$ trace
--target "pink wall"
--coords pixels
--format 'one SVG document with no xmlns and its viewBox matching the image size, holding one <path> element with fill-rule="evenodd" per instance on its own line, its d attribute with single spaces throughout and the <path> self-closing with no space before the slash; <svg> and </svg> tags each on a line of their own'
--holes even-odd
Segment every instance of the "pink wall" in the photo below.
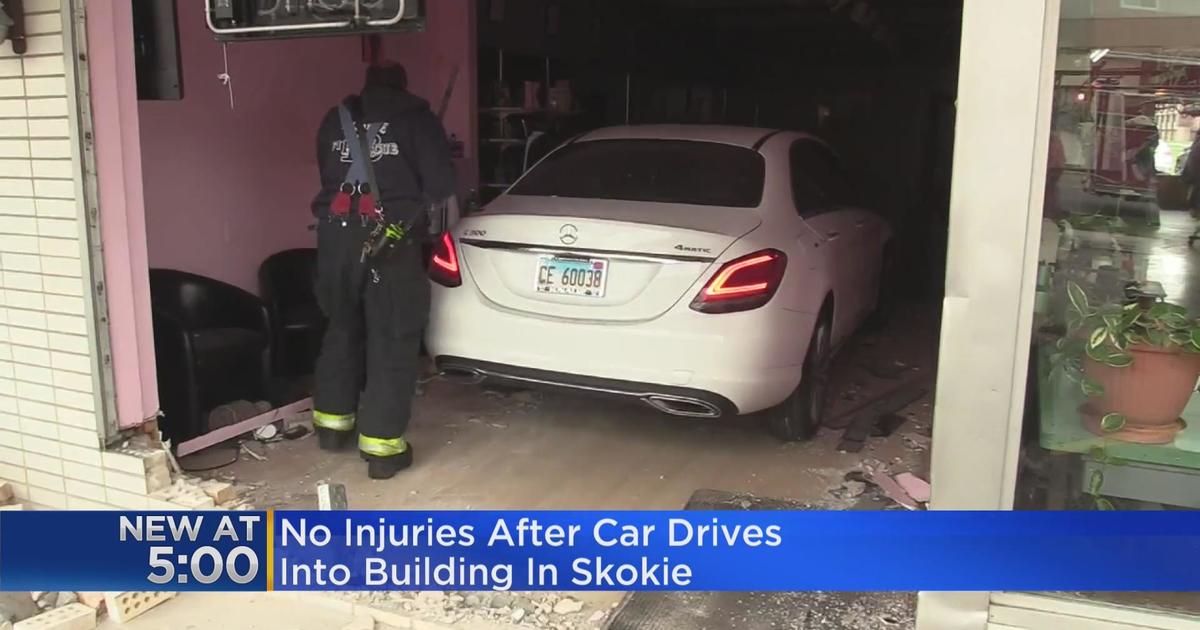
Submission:
<svg viewBox="0 0 1200 630">
<path fill-rule="evenodd" d="M 224 69 L 221 46 L 205 28 L 202 2 L 177 2 L 184 95 L 182 101 L 143 101 L 138 104 L 150 266 L 195 271 L 257 292 L 257 267 L 271 253 L 290 248 L 311 246 L 309 203 L 316 189 L 315 132 L 324 113 L 343 96 L 360 89 L 364 70 L 359 37 L 318 38 L 229 44 L 227 50 L 234 95 L 232 112 L 226 89 L 216 78 Z M 445 120 L 448 131 L 465 140 L 474 138 L 475 67 L 472 0 L 429 1 L 427 32 L 385 36 L 383 54 L 408 66 L 411 90 L 438 106 L 454 65 L 461 69 Z M 467 146 L 467 159 L 459 163 L 460 180 L 471 186 L 475 180 L 474 148 Z"/>
<path fill-rule="evenodd" d="M 92 114 L 95 140 L 94 146 L 99 184 L 99 215 L 105 277 L 105 286 L 118 424 L 121 428 L 135 427 L 158 412 L 158 403 L 147 269 L 146 227 L 143 206 L 135 73 L 134 68 L 131 4 L 117 3 L 92 3 L 88 8 L 87 26 Z"/>
</svg>

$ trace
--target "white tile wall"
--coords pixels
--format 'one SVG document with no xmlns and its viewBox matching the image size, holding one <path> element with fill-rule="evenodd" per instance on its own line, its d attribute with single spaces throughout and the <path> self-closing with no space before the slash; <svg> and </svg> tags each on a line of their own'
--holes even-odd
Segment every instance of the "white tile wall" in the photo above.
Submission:
<svg viewBox="0 0 1200 630">
<path fill-rule="evenodd" d="M 94 355 L 95 340 L 89 337 L 84 268 L 86 226 L 82 224 L 75 153 L 79 134 L 73 129 L 68 90 L 66 46 L 59 0 L 25 0 L 28 53 L 14 56 L 9 42 L 0 46 L 0 479 L 10 482 L 18 499 L 38 507 L 63 509 L 144 508 L 148 505 L 147 491 L 152 482 L 140 457 L 103 451 L 95 381 L 98 361 Z"/>
</svg>

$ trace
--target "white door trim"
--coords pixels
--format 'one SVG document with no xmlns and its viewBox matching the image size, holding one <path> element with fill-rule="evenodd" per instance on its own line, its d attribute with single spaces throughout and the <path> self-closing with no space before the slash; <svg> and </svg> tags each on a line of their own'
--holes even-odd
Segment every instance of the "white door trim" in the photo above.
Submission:
<svg viewBox="0 0 1200 630">
<path fill-rule="evenodd" d="M 989 630 L 996 630 L 992 626 L 1017 628 L 1021 630 L 1200 630 L 1200 619 L 1171 613 L 1146 610 L 1133 607 L 1067 598 L 1063 596 L 1051 596 L 1022 593 L 997 593 L 992 596 L 989 617 Z"/>
</svg>

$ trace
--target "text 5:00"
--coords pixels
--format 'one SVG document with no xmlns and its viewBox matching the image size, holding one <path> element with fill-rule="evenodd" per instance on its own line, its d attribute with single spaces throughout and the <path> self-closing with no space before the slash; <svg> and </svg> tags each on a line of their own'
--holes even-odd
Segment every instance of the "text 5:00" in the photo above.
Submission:
<svg viewBox="0 0 1200 630">
<path fill-rule="evenodd" d="M 152 570 L 146 578 L 153 584 L 162 585 L 173 583 L 183 584 L 193 579 L 196 583 L 207 585 L 218 581 L 224 576 L 234 583 L 241 585 L 249 583 L 255 579 L 259 571 L 260 562 L 256 553 L 248 547 L 235 547 L 225 554 L 211 546 L 199 547 L 189 554 L 175 555 L 173 546 L 155 546 L 150 549 L 149 565 Z M 185 572 L 177 574 L 177 566 L 185 568 Z"/>
</svg>

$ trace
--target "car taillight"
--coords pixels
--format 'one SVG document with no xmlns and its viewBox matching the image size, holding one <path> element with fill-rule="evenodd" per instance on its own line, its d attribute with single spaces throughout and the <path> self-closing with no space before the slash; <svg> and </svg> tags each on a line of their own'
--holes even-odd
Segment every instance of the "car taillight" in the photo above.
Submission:
<svg viewBox="0 0 1200 630">
<path fill-rule="evenodd" d="M 710 280 L 691 303 L 691 309 L 706 313 L 725 313 L 749 310 L 763 306 L 772 298 L 780 286 L 786 266 L 786 255 L 781 251 L 770 249 L 749 254 L 724 264 Z"/>
<path fill-rule="evenodd" d="M 441 239 L 434 245 L 429 267 L 429 274 L 432 280 L 446 287 L 456 287 L 462 285 L 462 280 L 459 260 L 453 240 L 449 233 L 443 233 Z"/>
</svg>

